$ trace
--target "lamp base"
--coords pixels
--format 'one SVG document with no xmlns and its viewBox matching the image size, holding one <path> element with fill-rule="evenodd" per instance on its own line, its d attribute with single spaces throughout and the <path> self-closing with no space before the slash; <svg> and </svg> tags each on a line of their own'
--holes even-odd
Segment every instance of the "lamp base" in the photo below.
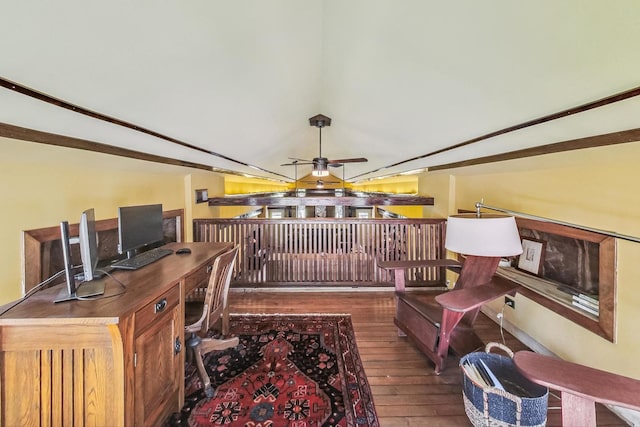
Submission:
<svg viewBox="0 0 640 427">
<path fill-rule="evenodd" d="M 468 255 L 465 259 L 458 279 L 455 286 L 455 289 L 461 289 L 481 285 L 489 282 L 496 271 L 501 257 L 486 257 L 482 256 Z"/>
</svg>

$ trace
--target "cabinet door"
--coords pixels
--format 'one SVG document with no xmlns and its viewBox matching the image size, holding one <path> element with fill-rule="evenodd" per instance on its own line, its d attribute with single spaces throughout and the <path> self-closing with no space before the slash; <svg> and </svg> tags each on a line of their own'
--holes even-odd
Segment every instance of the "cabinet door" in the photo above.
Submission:
<svg viewBox="0 0 640 427">
<path fill-rule="evenodd" d="M 174 289 L 161 297 L 154 303 L 136 313 L 135 364 L 135 422 L 136 426 L 149 425 L 159 425 L 172 413 L 180 410 L 179 394 L 181 385 L 184 379 L 182 348 L 183 322 L 179 302 L 180 294 L 178 284 Z"/>
</svg>

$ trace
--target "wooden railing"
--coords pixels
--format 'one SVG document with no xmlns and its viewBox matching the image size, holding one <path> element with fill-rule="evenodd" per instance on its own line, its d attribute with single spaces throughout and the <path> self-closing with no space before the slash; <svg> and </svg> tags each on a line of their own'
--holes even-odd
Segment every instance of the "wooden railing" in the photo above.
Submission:
<svg viewBox="0 0 640 427">
<path fill-rule="evenodd" d="M 265 284 L 285 286 L 293 284 L 302 284 L 332 286 L 393 286 L 392 273 L 377 266 L 379 260 L 441 259 L 445 257 L 444 242 L 445 219 L 336 219 L 312 218 L 308 219 L 194 219 L 194 241 L 220 242 L 224 241 L 238 244 L 240 248 L 233 282 L 235 286 L 244 284 L 260 286 Z M 408 286 L 443 286 L 445 281 L 443 268 L 409 268 L 406 279 Z"/>
</svg>

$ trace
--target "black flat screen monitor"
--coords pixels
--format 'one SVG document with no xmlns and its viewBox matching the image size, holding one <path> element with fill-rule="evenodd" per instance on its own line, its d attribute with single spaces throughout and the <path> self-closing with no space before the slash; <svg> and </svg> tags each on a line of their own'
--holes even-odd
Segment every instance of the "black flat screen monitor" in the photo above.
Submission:
<svg viewBox="0 0 640 427">
<path fill-rule="evenodd" d="M 133 257 L 138 249 L 150 245 L 163 241 L 164 237 L 163 231 L 162 204 L 156 204 L 154 205 L 146 205 L 122 207 L 118 208 L 119 243 L 118 250 L 120 254 L 126 253 L 129 258 Z"/>
</svg>

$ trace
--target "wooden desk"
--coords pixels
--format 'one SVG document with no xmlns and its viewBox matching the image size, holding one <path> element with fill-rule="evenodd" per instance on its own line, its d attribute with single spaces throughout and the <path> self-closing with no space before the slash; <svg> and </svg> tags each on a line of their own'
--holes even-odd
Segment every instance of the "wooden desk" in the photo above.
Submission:
<svg viewBox="0 0 640 427">
<path fill-rule="evenodd" d="M 562 416 L 562 426 L 596 426 L 596 419 L 595 402 L 620 406 L 635 410 L 640 410 L 640 381 L 612 373 L 584 366 L 553 357 L 542 355 L 527 351 L 520 351 L 515 354 L 513 359 L 516 367 L 530 380 L 561 392 Z"/>
<path fill-rule="evenodd" d="M 459 268 L 463 265 L 459 261 L 448 259 L 432 259 L 430 260 L 401 260 L 379 261 L 376 263 L 380 268 L 393 270 L 394 274 L 395 288 L 396 292 L 401 292 L 405 291 L 405 270 L 412 268 L 435 267 L 455 267 Z"/>
<path fill-rule="evenodd" d="M 105 294 L 102 299 L 54 304 L 53 299 L 61 289 L 61 285 L 37 293 L 0 317 L 0 390 L 3 398 L 0 402 L 0 425 L 128 426 L 160 424 L 165 417 L 182 407 L 184 399 L 184 305 L 185 292 L 205 281 L 217 255 L 232 248 L 232 243 L 171 243 L 168 248 L 190 247 L 193 253 L 186 255 L 170 255 L 136 271 L 115 271 L 111 274 L 127 286 L 123 295 L 116 295 L 124 290 L 114 279 L 105 277 Z"/>
</svg>

